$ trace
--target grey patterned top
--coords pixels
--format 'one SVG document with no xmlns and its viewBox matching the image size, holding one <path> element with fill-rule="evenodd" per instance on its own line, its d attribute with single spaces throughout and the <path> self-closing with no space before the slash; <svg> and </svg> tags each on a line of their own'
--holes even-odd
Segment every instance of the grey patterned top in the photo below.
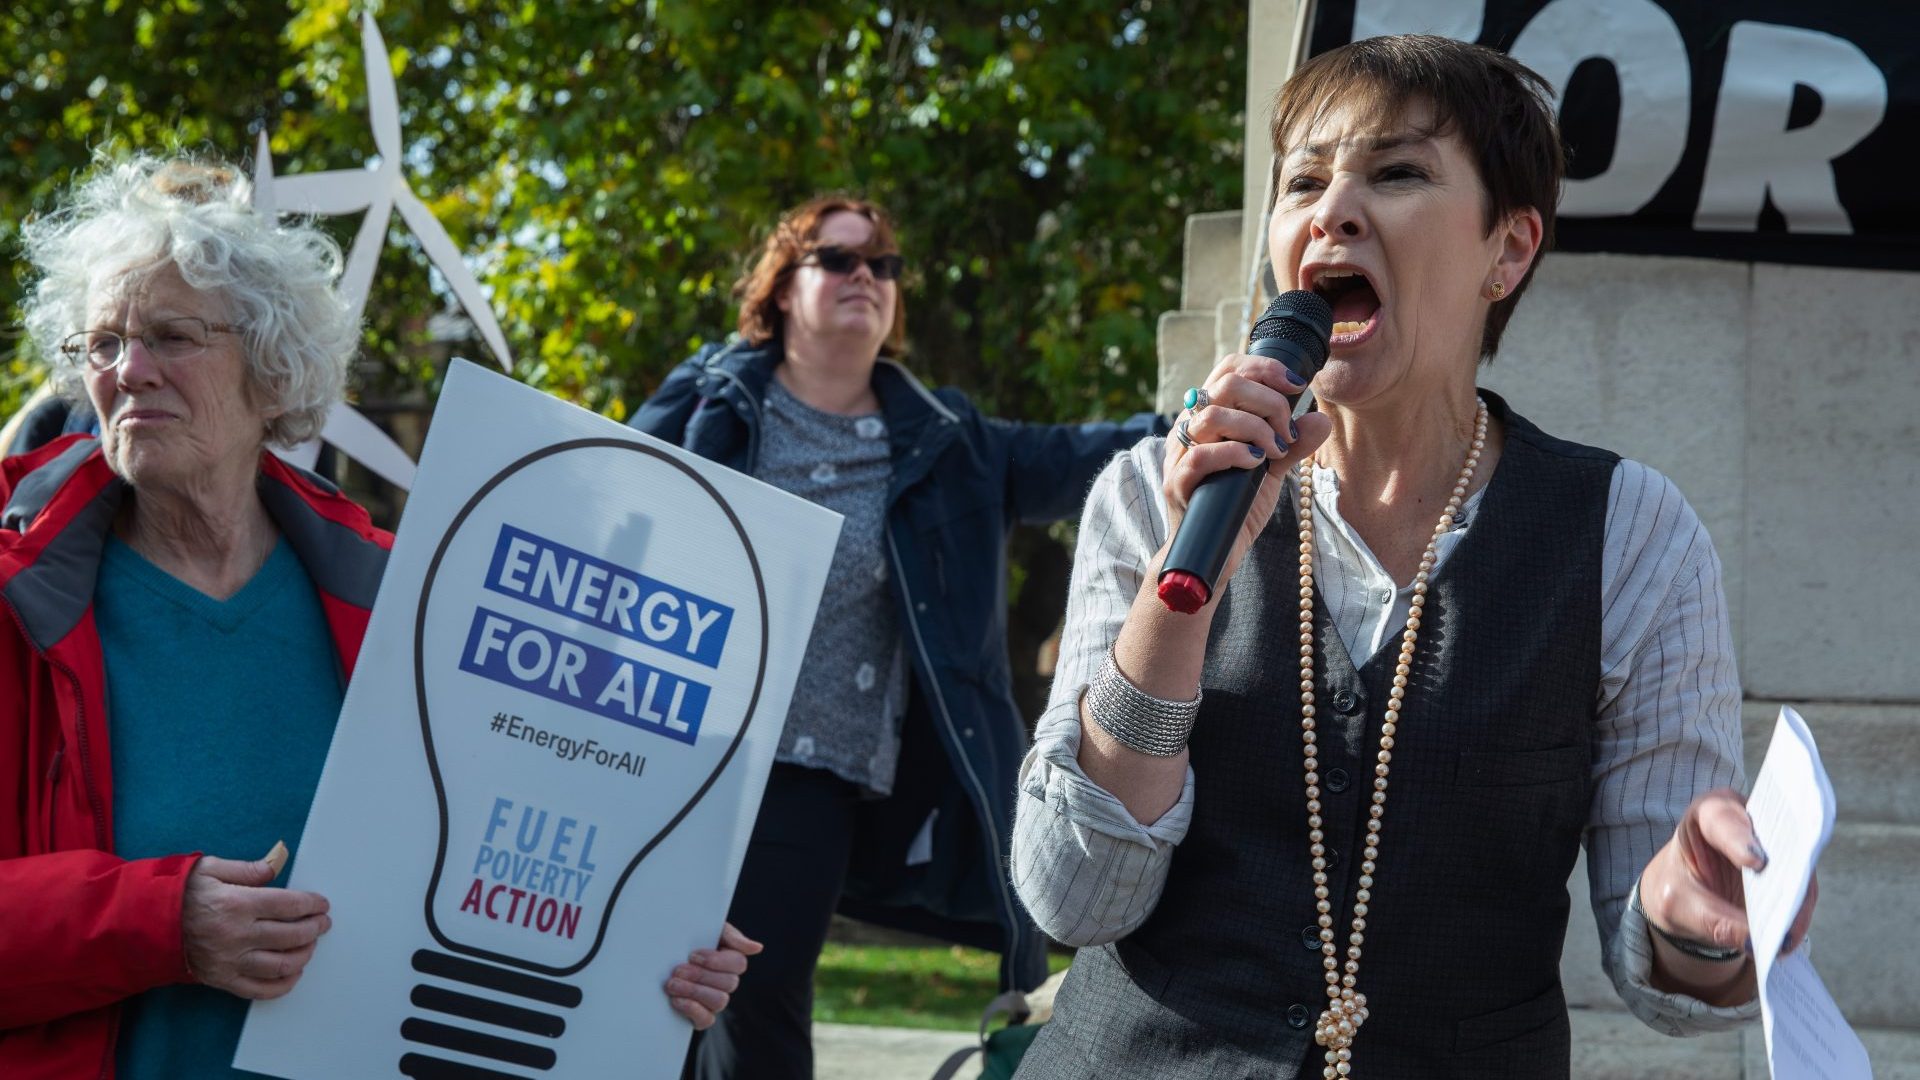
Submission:
<svg viewBox="0 0 1920 1080">
<path fill-rule="evenodd" d="M 886 498 L 891 475 L 890 448 L 885 421 L 877 414 L 850 416 L 824 412 L 803 403 L 776 380 L 770 381 L 756 478 L 845 516 L 776 760 L 827 770 L 880 796 L 891 793 L 900 744 L 899 721 L 907 705 L 904 658 L 884 541 Z"/>
</svg>

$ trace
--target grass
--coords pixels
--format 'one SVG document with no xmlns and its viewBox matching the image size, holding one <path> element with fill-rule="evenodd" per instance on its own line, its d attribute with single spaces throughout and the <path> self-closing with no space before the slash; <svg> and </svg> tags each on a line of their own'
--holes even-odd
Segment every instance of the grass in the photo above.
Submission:
<svg viewBox="0 0 1920 1080">
<path fill-rule="evenodd" d="M 969 1031 L 977 1030 L 981 1011 L 998 992 L 999 959 L 995 953 L 955 946 L 911 947 L 851 945 L 830 942 L 823 951 L 815 979 L 814 1020 L 826 1022 Z M 1070 956 L 1049 955 L 1050 971 L 1059 971 L 1069 964 Z"/>
</svg>

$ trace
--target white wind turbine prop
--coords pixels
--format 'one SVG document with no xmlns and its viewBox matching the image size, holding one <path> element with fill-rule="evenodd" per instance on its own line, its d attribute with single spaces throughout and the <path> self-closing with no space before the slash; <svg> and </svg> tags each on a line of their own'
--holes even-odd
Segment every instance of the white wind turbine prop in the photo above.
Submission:
<svg viewBox="0 0 1920 1080">
<path fill-rule="evenodd" d="M 366 302 L 392 213 L 396 209 L 454 293 L 504 370 L 511 371 L 511 352 L 487 300 L 450 237 L 429 208 L 413 194 L 402 171 L 403 148 L 396 92 L 388 50 L 370 13 L 363 16 L 363 46 L 371 127 L 379 164 L 373 169 L 340 170 L 276 178 L 273 172 L 267 135 L 261 132 L 256 160 L 254 205 L 261 214 L 291 213 L 330 216 L 366 212 L 338 286 L 357 324 Z M 343 403 L 332 410 L 320 437 L 400 488 L 409 490 L 416 465 L 394 441 L 358 411 Z M 308 443 L 284 456 L 309 466 L 318 453 L 317 443 Z"/>
</svg>

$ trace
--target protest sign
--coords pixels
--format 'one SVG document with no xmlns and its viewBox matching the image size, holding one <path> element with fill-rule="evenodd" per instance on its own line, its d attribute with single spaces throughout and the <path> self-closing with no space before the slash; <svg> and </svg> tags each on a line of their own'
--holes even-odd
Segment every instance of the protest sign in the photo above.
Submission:
<svg viewBox="0 0 1920 1080">
<path fill-rule="evenodd" d="M 660 989 L 673 965 L 718 939 L 838 536 L 838 515 L 465 362 L 449 373 L 289 883 L 328 896 L 334 925 L 289 996 L 252 1006 L 234 1065 L 286 1078 L 565 1076 L 678 1077 L 690 1030 Z"/>
</svg>

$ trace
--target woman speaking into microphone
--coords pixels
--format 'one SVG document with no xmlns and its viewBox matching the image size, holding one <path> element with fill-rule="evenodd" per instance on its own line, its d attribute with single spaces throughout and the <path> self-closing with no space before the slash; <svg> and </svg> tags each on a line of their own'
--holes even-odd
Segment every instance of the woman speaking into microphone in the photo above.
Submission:
<svg viewBox="0 0 1920 1080">
<path fill-rule="evenodd" d="M 1290 418 L 1302 385 L 1272 358 L 1230 354 L 1193 391 L 1174 438 L 1145 440 L 1106 469 L 1085 509 L 1054 696 L 1022 769 L 1012 877 L 1042 929 L 1082 949 L 1021 1074 L 1039 1077 L 1566 1077 L 1571 1037 L 1559 976 L 1570 872 L 1584 838 L 1607 968 L 1627 1006 L 1651 1026 L 1674 1035 L 1734 1025 L 1757 1014 L 1738 870 L 1765 861 L 1740 800 L 1739 691 L 1716 553 L 1693 511 L 1666 477 L 1613 453 L 1552 438 L 1476 383 L 1551 237 L 1563 163 L 1548 86 L 1532 71 L 1489 49 L 1430 36 L 1359 41 L 1308 61 L 1279 93 L 1271 129 L 1277 171 L 1269 247 L 1278 280 L 1320 294 L 1332 308 L 1331 354 L 1312 381 L 1319 412 Z M 1157 596 L 1168 544 L 1202 478 L 1235 467 L 1267 474 L 1204 605 L 1183 614 Z"/>
</svg>

